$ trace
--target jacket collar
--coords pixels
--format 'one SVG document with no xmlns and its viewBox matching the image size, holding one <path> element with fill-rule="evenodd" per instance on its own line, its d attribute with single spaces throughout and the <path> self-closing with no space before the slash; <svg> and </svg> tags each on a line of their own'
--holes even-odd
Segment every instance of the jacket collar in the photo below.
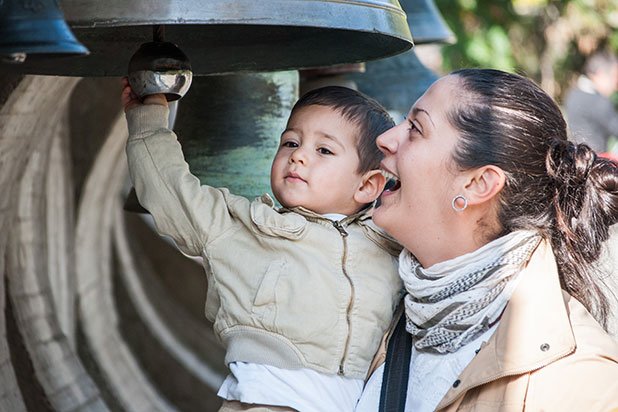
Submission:
<svg viewBox="0 0 618 412">
<path fill-rule="evenodd" d="M 443 408 L 451 404 L 469 389 L 500 378 L 529 372 L 549 364 L 572 353 L 576 346 L 574 337 L 559 281 L 557 267 L 551 246 L 546 241 L 542 241 L 531 257 L 527 265 L 521 272 L 519 283 L 507 306 L 496 331 L 462 373 L 457 387 L 452 387 L 439 404 L 437 409 Z"/>
<path fill-rule="evenodd" d="M 308 220 L 314 222 L 319 223 L 323 222 L 332 225 L 333 221 L 317 213 L 303 207 L 299 206 L 300 207 L 287 208 L 283 207 L 279 209 L 279 213 L 293 212 L 299 214 L 303 216 Z M 373 209 L 371 205 L 369 205 L 356 213 L 348 216 L 338 222 L 344 227 L 353 222 L 357 220 L 366 220 L 371 218 L 372 211 Z"/>
<path fill-rule="evenodd" d="M 349 225 L 356 222 L 362 227 L 366 236 L 377 245 L 393 256 L 398 256 L 402 249 L 402 246 L 397 241 L 375 225 L 371 219 L 374 208 L 371 204 L 356 213 L 348 216 L 338 222 L 329 219 L 317 213 L 303 207 L 298 207 L 288 208 L 282 207 L 278 209 L 278 213 L 296 213 L 301 215 L 311 222 L 320 224 L 326 226 L 334 226 L 340 228 L 345 228 Z M 267 194 L 262 196 L 262 201 L 274 205 L 274 201 Z"/>
</svg>

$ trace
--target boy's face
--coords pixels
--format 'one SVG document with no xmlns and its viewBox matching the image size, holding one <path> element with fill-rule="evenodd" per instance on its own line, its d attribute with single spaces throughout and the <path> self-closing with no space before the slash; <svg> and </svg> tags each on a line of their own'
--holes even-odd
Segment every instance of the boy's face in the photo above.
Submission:
<svg viewBox="0 0 618 412">
<path fill-rule="evenodd" d="M 311 105 L 302 108 L 294 112 L 288 121 L 287 127 L 282 135 L 280 145 L 272 164 L 271 173 L 271 186 L 275 197 L 285 207 L 301 206 L 320 214 L 337 213 L 349 215 L 354 213 L 363 206 L 354 200 L 354 194 L 362 182 L 362 175 L 358 173 L 359 161 L 357 150 L 357 137 L 358 127 L 347 120 L 337 111 L 327 106 Z"/>
</svg>

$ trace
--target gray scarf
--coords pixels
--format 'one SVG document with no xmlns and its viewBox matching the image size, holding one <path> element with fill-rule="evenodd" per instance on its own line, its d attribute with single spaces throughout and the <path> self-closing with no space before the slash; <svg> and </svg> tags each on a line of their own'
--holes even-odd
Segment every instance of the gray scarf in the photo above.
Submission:
<svg viewBox="0 0 618 412">
<path fill-rule="evenodd" d="M 415 347 L 419 350 L 441 353 L 454 352 L 490 328 L 500 317 L 517 284 L 518 275 L 541 240 L 540 236 L 537 232 L 519 230 L 497 239 L 472 252 L 424 269 L 412 254 L 405 249 L 401 252 L 399 260 L 399 274 L 408 293 L 405 298 L 405 309 L 407 321 L 406 330 L 413 336 Z"/>
</svg>

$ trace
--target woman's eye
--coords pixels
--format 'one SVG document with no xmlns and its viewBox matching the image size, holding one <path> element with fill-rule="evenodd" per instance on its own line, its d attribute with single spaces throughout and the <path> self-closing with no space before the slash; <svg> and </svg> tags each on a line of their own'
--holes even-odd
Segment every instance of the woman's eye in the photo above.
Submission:
<svg viewBox="0 0 618 412">
<path fill-rule="evenodd" d="M 326 148 L 320 148 L 318 149 L 319 153 L 326 155 L 330 155 L 334 153 L 333 152 Z"/>
<path fill-rule="evenodd" d="M 408 130 L 411 134 L 414 133 L 420 133 L 420 131 L 419 129 L 414 122 L 408 119 L 407 119 L 409 127 Z"/>
</svg>

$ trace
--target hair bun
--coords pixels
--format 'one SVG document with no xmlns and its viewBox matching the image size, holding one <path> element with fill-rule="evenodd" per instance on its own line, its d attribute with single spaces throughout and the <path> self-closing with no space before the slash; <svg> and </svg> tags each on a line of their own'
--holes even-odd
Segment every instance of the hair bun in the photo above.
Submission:
<svg viewBox="0 0 618 412">
<path fill-rule="evenodd" d="M 618 223 L 618 163 L 609 159 L 599 157 L 595 162 L 590 173 L 590 179 L 595 190 L 598 194 L 597 203 L 597 208 L 604 218 L 605 224 L 612 225 Z"/>
<path fill-rule="evenodd" d="M 585 144 L 575 144 L 571 141 L 559 139 L 553 139 L 550 145 L 546 160 L 548 174 L 556 183 L 558 187 L 565 185 L 572 186 L 576 186 L 585 185 L 597 157 L 595 152 L 591 148 Z"/>
<path fill-rule="evenodd" d="M 596 153 L 588 146 L 584 144 L 575 144 L 566 140 L 554 139 L 550 144 L 550 148 L 547 155 L 546 164 L 549 177 L 554 181 L 554 203 L 556 210 L 556 218 L 559 225 L 563 227 L 563 231 L 568 234 L 570 230 L 575 230 L 578 226 L 577 222 L 582 220 L 608 227 L 618 222 L 618 164 L 608 159 L 597 157 Z"/>
</svg>

